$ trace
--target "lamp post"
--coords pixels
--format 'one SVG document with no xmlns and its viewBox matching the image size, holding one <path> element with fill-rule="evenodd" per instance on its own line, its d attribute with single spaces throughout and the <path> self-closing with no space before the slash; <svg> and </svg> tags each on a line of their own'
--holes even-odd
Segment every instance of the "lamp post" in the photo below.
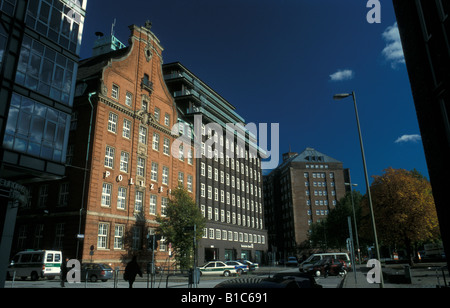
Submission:
<svg viewBox="0 0 450 308">
<path fill-rule="evenodd" d="M 350 186 L 351 194 L 351 200 L 352 204 L 353 216 L 355 230 L 355 234 L 357 247 L 359 264 L 361 265 L 361 259 L 360 250 L 358 233 L 357 228 L 356 214 L 354 202 L 353 193 L 353 188 L 351 187 L 355 187 L 358 185 L 356 184 L 352 184 L 350 180 L 350 183 L 345 183 L 346 186 Z"/>
<path fill-rule="evenodd" d="M 369 207 L 372 223 L 373 232 L 374 234 L 375 248 L 378 261 L 382 262 L 381 261 L 380 253 L 379 248 L 377 236 L 375 219 L 373 209 L 368 176 L 365 156 L 361 131 L 359 117 L 357 108 L 355 92 L 354 91 L 351 93 L 337 94 L 332 97 L 336 100 L 344 99 L 350 96 L 354 97 L 353 98 L 355 113 L 356 118 L 360 144 L 363 163 L 367 192 L 369 203 Z M 380 288 L 384 288 L 384 283 L 382 273 L 380 273 Z"/>
</svg>

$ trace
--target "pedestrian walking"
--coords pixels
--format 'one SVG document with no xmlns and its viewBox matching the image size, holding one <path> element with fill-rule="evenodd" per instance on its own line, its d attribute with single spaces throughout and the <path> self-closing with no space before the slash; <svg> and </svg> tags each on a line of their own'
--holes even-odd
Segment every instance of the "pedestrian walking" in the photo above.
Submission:
<svg viewBox="0 0 450 308">
<path fill-rule="evenodd" d="M 67 267 L 67 263 L 69 260 L 67 257 L 66 259 L 62 261 L 60 268 L 60 281 L 61 287 L 65 287 L 65 282 L 67 278 L 68 269 Z"/>
<path fill-rule="evenodd" d="M 133 256 L 132 260 L 128 263 L 125 269 L 124 278 L 124 280 L 128 281 L 129 285 L 129 288 L 132 288 L 132 286 L 135 280 L 137 274 L 138 275 L 141 277 L 142 277 L 142 273 L 140 268 L 137 262 L 137 257 L 135 256 Z"/>
</svg>

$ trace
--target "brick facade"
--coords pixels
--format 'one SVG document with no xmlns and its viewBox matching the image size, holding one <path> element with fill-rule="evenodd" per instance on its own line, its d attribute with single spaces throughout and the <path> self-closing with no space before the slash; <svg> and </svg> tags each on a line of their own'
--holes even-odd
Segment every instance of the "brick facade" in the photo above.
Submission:
<svg viewBox="0 0 450 308">
<path fill-rule="evenodd" d="M 58 211 L 58 215 L 54 214 L 52 225 L 47 227 L 48 218 L 38 217 L 47 233 L 39 246 L 23 243 L 21 248 L 61 249 L 66 256 L 82 260 L 122 265 L 135 254 L 143 264 L 151 260 L 151 252 L 148 247 L 147 237 L 157 227 L 156 216 L 163 214 L 163 206 L 168 200 L 171 190 L 178 186 L 179 180 L 183 181 L 184 187 L 191 191 L 195 201 L 195 160 L 188 158 L 190 149 L 184 148 L 184 155 L 182 159 L 172 154 L 171 147 L 179 134 L 171 129 L 177 123 L 178 115 L 174 101 L 165 84 L 162 73 L 162 47 L 148 24 L 144 27 L 130 26 L 129 47 L 115 50 L 81 61 L 79 66 L 70 139 L 67 178 L 62 181 L 40 184 L 57 189 L 65 182 L 69 185 L 69 198 L 67 204 L 60 204 L 58 200 L 47 200 L 49 211 Z M 156 261 L 161 265 L 167 261 L 169 247 L 161 241 L 156 256 Z M 64 222 L 64 241 L 55 243 L 54 225 Z M 84 171 L 90 126 L 91 133 L 86 173 Z M 24 217 L 23 225 L 33 223 Z M 77 240 L 77 234 L 83 234 L 85 239 Z M 34 189 L 39 196 L 39 186 Z M 31 225 L 28 233 L 33 233 Z M 178 148 L 173 152 L 179 154 Z M 90 121 L 92 111 L 92 126 Z M 55 195 L 54 191 L 48 195 Z"/>
</svg>

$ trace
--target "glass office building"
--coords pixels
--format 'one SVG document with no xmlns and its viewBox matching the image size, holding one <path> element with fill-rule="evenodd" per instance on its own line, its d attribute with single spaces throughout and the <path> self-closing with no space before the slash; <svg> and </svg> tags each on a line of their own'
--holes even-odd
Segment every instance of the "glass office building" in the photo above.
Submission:
<svg viewBox="0 0 450 308">
<path fill-rule="evenodd" d="M 3 271 L 8 263 L 16 215 L 19 208 L 26 208 L 32 198 L 28 187 L 34 183 L 52 179 L 62 178 L 65 174 L 66 151 L 70 126 L 75 85 L 87 0 L 0 0 L 0 226 L 0 287 L 5 276 Z"/>
</svg>

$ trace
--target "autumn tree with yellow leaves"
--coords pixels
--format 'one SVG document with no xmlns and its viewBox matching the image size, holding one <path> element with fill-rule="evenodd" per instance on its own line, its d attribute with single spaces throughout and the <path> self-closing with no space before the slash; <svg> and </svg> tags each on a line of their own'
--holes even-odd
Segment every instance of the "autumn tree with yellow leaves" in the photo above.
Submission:
<svg viewBox="0 0 450 308">
<path fill-rule="evenodd" d="M 374 180 L 371 186 L 371 193 L 378 238 L 383 245 L 388 245 L 405 246 L 411 261 L 412 259 L 412 248 L 415 243 L 428 241 L 438 239 L 440 234 L 437 215 L 433 198 L 431 186 L 428 180 L 416 170 L 411 171 L 389 168 L 384 170 L 384 174 L 380 176 L 374 176 Z M 363 201 L 363 216 L 367 222 L 362 224 L 362 235 L 368 238 L 372 238 L 370 218 L 367 197 Z"/>
</svg>

